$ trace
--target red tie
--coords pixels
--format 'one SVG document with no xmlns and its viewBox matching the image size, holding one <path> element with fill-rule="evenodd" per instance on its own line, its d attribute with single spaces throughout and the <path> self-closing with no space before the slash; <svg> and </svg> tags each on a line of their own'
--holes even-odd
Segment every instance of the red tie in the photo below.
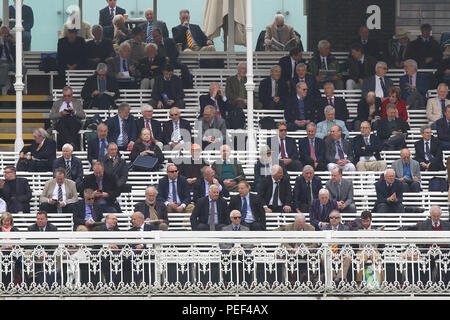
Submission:
<svg viewBox="0 0 450 320">
<path fill-rule="evenodd" d="M 281 141 L 281 158 L 284 159 L 286 158 L 285 147 L 284 143 L 284 139 L 279 140 Z"/>
<path fill-rule="evenodd" d="M 149 126 L 150 121 L 148 120 L 146 120 L 146 128 L 149 129 L 150 129 L 150 124 Z"/>
<path fill-rule="evenodd" d="M 313 145 L 313 141 L 311 138 L 310 143 L 310 157 L 315 161 L 316 161 L 315 150 L 314 143 Z"/>
<path fill-rule="evenodd" d="M 221 115 L 218 104 L 217 103 L 216 101 L 214 104 L 214 105 L 216 109 L 217 116 L 221 117 Z"/>
<path fill-rule="evenodd" d="M 329 98 L 329 105 L 334 106 L 332 98 Z"/>
<path fill-rule="evenodd" d="M 101 190 L 101 186 L 100 179 L 97 179 L 98 189 L 99 190 Z M 101 199 L 101 197 L 99 197 L 96 199 L 97 203 L 100 203 Z"/>
</svg>

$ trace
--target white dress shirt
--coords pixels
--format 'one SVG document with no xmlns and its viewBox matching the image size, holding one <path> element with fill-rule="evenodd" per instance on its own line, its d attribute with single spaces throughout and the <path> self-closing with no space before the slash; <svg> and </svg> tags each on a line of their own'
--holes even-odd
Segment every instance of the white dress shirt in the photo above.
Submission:
<svg viewBox="0 0 450 320">
<path fill-rule="evenodd" d="M 245 222 L 249 223 L 253 223 L 255 220 L 253 216 L 250 204 L 250 194 L 247 194 L 247 196 L 245 198 L 247 202 L 247 213 L 245 218 Z M 241 196 L 242 205 L 243 203 L 242 197 Z"/>
<path fill-rule="evenodd" d="M 74 108 L 73 107 L 73 103 L 71 101 L 68 105 L 66 102 L 63 102 L 60 107 L 59 112 L 61 112 L 69 108 L 70 107 Z M 73 110 L 74 112 L 75 114 L 75 109 Z"/>
<path fill-rule="evenodd" d="M 274 199 L 274 194 L 276 186 L 276 182 L 273 178 L 272 176 L 272 195 L 270 200 L 269 205 L 273 205 Z M 281 203 L 279 195 L 280 195 L 280 187 L 279 185 L 278 194 L 278 204 L 281 205 L 283 204 Z M 280 182 L 279 180 L 278 182 Z"/>
<path fill-rule="evenodd" d="M 58 190 L 59 188 L 57 182 L 55 185 L 54 191 L 53 189 L 52 197 L 53 198 L 49 199 L 49 203 L 51 199 L 55 199 L 58 200 Z M 67 198 L 66 195 L 65 183 L 64 183 L 61 185 L 62 191 L 63 202 L 65 202 Z"/>
<path fill-rule="evenodd" d="M 376 97 L 382 98 L 384 97 L 384 93 L 382 87 L 381 88 L 380 77 L 376 75 L 375 76 L 375 91 Z"/>
</svg>

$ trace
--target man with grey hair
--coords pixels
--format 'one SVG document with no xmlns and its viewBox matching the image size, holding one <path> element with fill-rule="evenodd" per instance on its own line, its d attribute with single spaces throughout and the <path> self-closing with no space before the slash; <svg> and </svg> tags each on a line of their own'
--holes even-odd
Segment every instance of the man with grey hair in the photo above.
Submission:
<svg viewBox="0 0 450 320">
<path fill-rule="evenodd" d="M 238 210 L 231 210 L 229 219 L 230 217 L 231 224 L 229 224 L 222 228 L 222 231 L 250 231 L 250 230 L 247 226 L 241 225 L 242 217 L 241 212 Z"/>
<path fill-rule="evenodd" d="M 300 42 L 300 38 L 296 34 L 293 27 L 290 25 L 285 24 L 285 19 L 283 15 L 278 13 L 274 18 L 274 22 L 271 24 L 266 26 L 266 31 L 264 41 L 266 51 L 287 51 L 290 49 L 298 46 Z"/>
<path fill-rule="evenodd" d="M 112 39 L 113 43 L 114 50 L 117 52 L 118 49 L 120 44 L 127 40 L 129 31 L 125 24 L 125 20 L 122 14 L 116 14 L 112 20 L 112 25 L 108 26 L 103 26 L 104 30 L 105 37 Z"/>
<path fill-rule="evenodd" d="M 331 198 L 336 200 L 338 207 L 340 212 L 351 213 L 356 213 L 356 206 L 354 200 L 353 182 L 349 179 L 342 179 L 342 168 L 334 168 L 331 172 L 331 180 L 326 182 L 326 187 L 330 194 Z"/>
<path fill-rule="evenodd" d="M 217 116 L 218 116 L 227 121 L 228 121 L 230 112 L 233 108 L 231 105 L 222 88 L 218 82 L 212 82 L 209 87 L 209 93 L 199 96 L 200 110 L 200 115 L 203 115 L 203 111 L 206 106 L 211 105 L 215 107 Z M 244 119 L 246 115 L 242 114 Z"/>
<path fill-rule="evenodd" d="M 33 131 L 33 143 L 29 146 L 24 146 L 20 152 L 19 156 L 20 158 L 17 167 L 17 171 L 41 172 L 52 171 L 53 162 L 56 158 L 56 145 L 55 141 L 48 137 L 47 132 L 42 128 L 38 128 Z M 20 160 L 22 159 L 28 159 L 26 160 Z"/>
<path fill-rule="evenodd" d="M 120 151 L 131 150 L 137 138 L 137 133 L 136 124 L 134 116 L 130 114 L 130 107 L 128 103 L 122 102 L 118 108 L 118 114 L 113 117 L 108 119 L 107 123 L 108 129 L 108 141 L 115 142 L 118 146 Z"/>
<path fill-rule="evenodd" d="M 146 56 L 145 51 L 146 43 L 144 42 L 145 38 L 145 34 L 144 30 L 137 26 L 132 29 L 130 34 L 131 38 L 125 41 L 124 43 L 127 43 L 130 47 L 131 50 L 129 58 L 131 60 L 137 62 L 144 58 Z"/>
<path fill-rule="evenodd" d="M 339 63 L 335 56 L 330 53 L 330 49 L 331 45 L 327 40 L 321 40 L 318 44 L 318 51 L 314 53 L 310 61 L 308 66 L 310 74 L 314 76 L 318 84 L 323 85 L 325 81 L 332 81 L 338 90 L 344 90 L 344 85 L 342 79 L 342 72 L 341 74 Z M 333 72 L 334 75 L 327 76 L 327 72 Z"/>
<path fill-rule="evenodd" d="M 309 210 L 310 218 L 310 222 L 317 230 L 321 230 L 325 229 L 330 222 L 329 215 L 334 210 L 338 210 L 338 206 L 336 201 L 331 199 L 329 193 L 328 189 L 321 189 L 318 194 L 318 199 L 312 200 Z"/>
<path fill-rule="evenodd" d="M 317 130 L 316 137 L 324 140 L 329 137 L 331 132 L 331 128 L 336 125 L 340 127 L 345 138 L 345 139 L 349 139 L 349 133 L 344 121 L 335 118 L 335 108 L 328 104 L 324 109 L 325 120 L 322 121 L 317 124 Z"/>
<path fill-rule="evenodd" d="M 84 109 L 95 109 L 106 110 L 115 105 L 114 101 L 120 97 L 119 88 L 115 77 L 107 75 L 108 69 L 107 65 L 101 61 L 97 66 L 95 74 L 87 78 L 83 86 L 81 93 L 81 97 L 84 101 L 83 105 Z"/>
<path fill-rule="evenodd" d="M 437 127 L 435 122 L 443 117 L 445 113 L 445 107 L 450 104 L 450 99 L 446 99 L 449 91 L 446 83 L 440 83 L 437 87 L 437 96 L 433 98 L 429 98 L 427 102 L 426 111 L 428 122 L 432 129 L 436 130 Z"/>
<path fill-rule="evenodd" d="M 403 190 L 402 183 L 395 178 L 395 171 L 392 169 L 387 169 L 384 173 L 384 179 L 381 179 L 375 183 L 377 199 L 373 208 L 373 212 L 389 213 L 404 213 L 404 208 L 402 203 L 403 199 Z"/>
<path fill-rule="evenodd" d="M 150 43 L 145 46 L 145 57 L 139 60 L 137 68 L 141 79 L 140 89 L 149 89 L 153 88 L 156 76 L 162 76 L 162 68 L 166 62 L 166 58 L 159 54 L 157 45 L 153 43 Z"/>
<path fill-rule="evenodd" d="M 172 28 L 173 38 L 177 44 L 180 43 L 182 51 L 216 51 L 212 40 L 207 38 L 207 37 L 198 25 L 190 23 L 190 14 L 188 9 L 184 9 L 180 11 L 179 17 L 180 19 L 180 25 Z"/>
<path fill-rule="evenodd" d="M 231 105 L 240 109 L 244 109 L 247 108 L 247 90 L 245 86 L 247 80 L 246 76 L 247 72 L 247 66 L 246 62 L 240 62 L 237 66 L 237 74 L 233 76 L 228 77 L 226 81 L 225 90 L 226 95 L 229 100 Z M 254 95 L 254 109 L 261 109 L 263 104 L 256 99 L 256 95 Z"/>
<path fill-rule="evenodd" d="M 264 109 L 285 109 L 286 99 L 288 95 L 288 88 L 285 81 L 280 80 L 282 70 L 279 65 L 276 65 L 271 68 L 270 72 L 270 76 L 264 79 L 260 82 L 259 89 L 259 99 L 262 104 Z"/>
<path fill-rule="evenodd" d="M 421 178 L 420 167 L 419 163 L 411 158 L 411 154 L 408 148 L 403 148 L 400 153 L 401 158 L 394 161 L 391 166 L 394 170 L 396 174 L 396 178 L 402 183 L 403 188 L 403 192 L 415 192 L 417 193 L 421 191 Z"/>
<path fill-rule="evenodd" d="M 319 98 L 317 102 L 318 106 L 316 107 L 317 111 L 317 115 L 315 120 L 316 122 L 323 121 L 324 117 L 319 110 L 323 110 L 326 106 L 331 105 L 335 110 L 335 118 L 341 120 L 345 123 L 349 118 L 349 113 L 347 105 L 344 99 L 341 97 L 336 96 L 335 91 L 335 85 L 331 82 L 326 82 L 323 86 L 325 96 Z"/>
<path fill-rule="evenodd" d="M 134 211 L 136 212 L 138 211 L 144 214 L 145 221 L 156 225 L 157 229 L 167 231 L 169 223 L 168 220 L 167 208 L 162 201 L 157 200 L 158 191 L 155 187 L 151 186 L 146 188 L 145 195 L 145 200 L 134 205 Z"/>
<path fill-rule="evenodd" d="M 77 188 L 78 192 L 81 188 L 81 185 L 83 177 L 83 168 L 82 161 L 78 158 L 72 155 L 73 151 L 73 146 L 70 144 L 65 144 L 62 148 L 62 156 L 54 161 L 53 166 L 53 173 L 58 168 L 65 168 L 66 172 L 66 177 L 76 183 Z"/>
<path fill-rule="evenodd" d="M 317 127 L 315 123 L 311 121 L 306 127 L 306 132 L 307 136 L 299 139 L 298 143 L 299 147 L 299 159 L 304 165 L 308 165 L 313 166 L 314 170 L 321 171 L 326 171 L 325 154 L 324 155 L 325 146 L 324 141 L 316 136 L 317 132 Z"/>
<path fill-rule="evenodd" d="M 285 109 L 284 116 L 287 121 L 289 131 L 295 131 L 304 129 L 310 122 L 315 120 L 315 114 L 317 108 L 314 107 L 314 103 L 313 98 L 307 95 L 309 90 L 308 86 L 306 82 L 298 82 L 295 88 L 295 94 L 287 98 Z"/>
<path fill-rule="evenodd" d="M 94 39 L 87 42 L 86 45 L 86 52 L 88 60 L 88 65 L 89 69 L 95 69 L 99 63 L 106 63 L 106 60 L 110 58 L 116 56 L 113 47 L 112 40 L 108 39 L 103 36 L 103 27 L 100 25 L 94 25 L 92 28 L 92 32 Z"/>
<path fill-rule="evenodd" d="M 226 129 L 227 129 L 225 120 L 218 116 L 217 116 L 215 107 L 210 105 L 205 106 L 203 113 L 203 117 L 199 119 L 201 123 L 202 140 L 203 148 L 205 148 L 210 144 L 224 143 L 226 140 Z"/>
<path fill-rule="evenodd" d="M 360 125 L 360 130 L 361 134 L 356 136 L 353 140 L 353 147 L 355 158 L 357 162 L 356 167 L 358 171 L 383 171 L 388 167 L 385 161 L 381 159 L 380 153 L 382 149 L 382 144 L 380 140 L 377 135 L 371 133 L 371 124 L 367 121 L 363 121 Z"/>
<path fill-rule="evenodd" d="M 342 138 L 342 130 L 339 125 L 335 125 L 331 127 L 330 135 L 330 139 L 325 140 L 326 154 L 325 158 L 327 162 L 327 167 L 329 171 L 337 167 L 341 168 L 344 171 L 355 171 L 356 169 L 353 163 L 354 161 L 353 149 L 350 143 L 346 140 Z"/>
<path fill-rule="evenodd" d="M 430 87 L 429 78 L 427 74 L 417 72 L 417 64 L 415 60 L 409 59 L 404 62 L 404 68 L 406 74 L 400 77 L 400 87 L 402 94 L 401 98 L 406 100 L 406 104 L 409 109 L 424 109 L 426 104 L 425 101 L 426 94 Z"/>
<path fill-rule="evenodd" d="M 228 222 L 229 208 L 226 200 L 221 197 L 219 187 L 215 184 L 210 186 L 208 195 L 199 199 L 196 204 L 190 218 L 192 230 L 197 231 L 220 231 Z"/>
<path fill-rule="evenodd" d="M 388 98 L 388 92 L 390 88 L 394 86 L 392 80 L 386 77 L 388 69 L 386 62 L 380 61 L 375 65 L 375 75 L 369 76 L 363 79 L 362 96 L 365 98 L 370 91 L 374 91 L 377 97 L 383 101 Z"/>
<path fill-rule="evenodd" d="M 315 231 L 315 229 L 311 224 L 307 223 L 306 224 L 306 219 L 304 214 L 300 212 L 295 215 L 294 222 L 277 228 L 275 231 Z M 298 246 L 297 244 L 285 244 L 290 248 L 294 248 Z"/>
<path fill-rule="evenodd" d="M 290 82 L 290 86 L 289 90 L 291 95 L 296 92 L 296 85 L 300 82 L 306 82 L 308 89 L 307 96 L 316 99 L 320 97 L 321 95 L 316 82 L 315 77 L 307 73 L 308 71 L 308 67 L 305 62 L 301 62 L 296 65 L 294 72 L 294 76 Z"/>
<path fill-rule="evenodd" d="M 153 119 L 153 115 L 154 109 L 150 104 L 141 104 L 141 111 L 142 117 L 136 119 L 137 136 L 140 136 L 142 129 L 145 128 L 149 129 L 153 138 L 157 140 L 156 143 L 161 150 L 163 150 L 163 146 L 162 127 L 160 121 Z"/>
<path fill-rule="evenodd" d="M 154 20 L 154 13 L 153 9 L 149 8 L 145 10 L 144 14 L 147 21 L 139 25 L 139 26 L 145 33 L 145 42 L 147 43 L 151 43 L 155 40 L 153 36 L 153 30 L 157 29 L 157 28 L 161 30 L 164 37 L 164 38 L 168 38 L 169 36 L 168 30 L 165 22 L 158 20 L 159 21 Z"/>
<path fill-rule="evenodd" d="M 290 184 L 289 177 L 284 175 L 282 166 L 277 165 L 273 165 L 271 168 L 271 175 L 263 179 L 260 189 L 258 190 L 258 194 L 263 200 L 264 205 L 263 206 L 266 213 L 276 212 L 277 213 L 287 212 L 288 213 L 292 211 L 292 193 Z"/>
<path fill-rule="evenodd" d="M 425 125 L 421 127 L 420 132 L 423 137 L 414 143 L 415 153 L 415 160 L 419 162 L 421 171 L 440 171 L 445 169 L 443 163 L 443 156 L 441 144 L 438 139 L 434 137 L 430 125 Z"/>
<path fill-rule="evenodd" d="M 309 165 L 303 167 L 302 175 L 296 178 L 293 193 L 294 197 L 293 198 L 294 209 L 298 212 L 308 212 L 311 204 L 313 200 L 318 198 L 318 194 L 322 187 L 322 181 L 320 177 L 316 176 L 313 167 Z"/>
<path fill-rule="evenodd" d="M 433 205 L 430 209 L 430 217 L 426 220 L 418 224 L 418 230 L 421 231 L 449 231 L 450 229 L 450 223 L 447 221 L 441 219 L 442 211 L 440 207 L 441 206 Z"/>
<path fill-rule="evenodd" d="M 136 70 L 136 61 L 130 59 L 131 49 L 130 45 L 126 42 L 123 42 L 120 46 L 118 52 L 118 56 L 115 57 L 108 62 L 108 73 L 111 77 L 115 77 L 119 85 L 119 89 L 137 89 L 137 85 L 135 80 Z"/>
</svg>

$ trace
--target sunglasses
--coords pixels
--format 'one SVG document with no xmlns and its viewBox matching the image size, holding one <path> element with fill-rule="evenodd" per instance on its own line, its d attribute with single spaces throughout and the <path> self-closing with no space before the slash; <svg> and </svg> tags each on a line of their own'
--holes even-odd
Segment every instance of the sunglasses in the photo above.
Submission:
<svg viewBox="0 0 450 320">
<path fill-rule="evenodd" d="M 237 219 L 241 219 L 241 216 L 237 216 L 239 217 L 232 217 L 232 219 L 237 220 Z"/>
<path fill-rule="evenodd" d="M 177 116 L 179 114 L 168 114 L 171 116 Z"/>
<path fill-rule="evenodd" d="M 72 97 L 72 95 L 63 95 L 63 97 Z"/>
<path fill-rule="evenodd" d="M 279 129 L 280 132 L 286 132 L 288 130 L 286 129 Z"/>
<path fill-rule="evenodd" d="M 340 217 L 338 216 L 331 216 L 328 218 L 333 219 L 340 219 Z"/>
<path fill-rule="evenodd" d="M 168 171 L 168 173 L 174 173 L 178 172 L 178 170 L 174 170 L 172 171 Z"/>
<path fill-rule="evenodd" d="M 86 198 L 86 200 L 94 200 L 94 197 L 89 197 L 91 198 Z"/>
</svg>

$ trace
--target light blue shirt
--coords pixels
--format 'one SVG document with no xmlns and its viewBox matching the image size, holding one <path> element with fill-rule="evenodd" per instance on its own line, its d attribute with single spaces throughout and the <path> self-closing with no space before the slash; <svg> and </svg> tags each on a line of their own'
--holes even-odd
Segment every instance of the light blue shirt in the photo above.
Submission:
<svg viewBox="0 0 450 320">
<path fill-rule="evenodd" d="M 104 139 L 105 146 L 104 155 L 108 154 L 107 153 L 107 151 L 108 143 L 107 138 Z M 101 148 L 102 141 L 103 140 L 99 138 L 98 141 L 99 139 L 99 148 Z"/>
<path fill-rule="evenodd" d="M 317 124 L 317 130 L 316 137 L 322 139 L 324 139 L 325 135 L 328 133 L 327 126 L 328 122 L 329 121 L 325 120 L 320 122 Z M 334 124 L 340 126 L 342 130 L 342 133 L 345 139 L 348 139 L 349 135 L 349 133 L 346 127 L 344 122 L 341 120 L 335 119 L 334 122 Z"/>
<path fill-rule="evenodd" d="M 245 218 L 245 222 L 249 223 L 253 223 L 255 220 L 253 215 L 252 212 L 250 204 L 250 194 L 249 194 L 245 197 L 247 204 L 247 213 Z M 244 200 L 242 198 L 242 205 Z"/>
<path fill-rule="evenodd" d="M 179 204 L 181 203 L 178 193 L 178 189 L 177 188 L 176 197 L 176 201 L 172 198 L 173 186 L 173 180 L 169 179 L 168 178 L 169 184 L 169 191 L 167 200 L 165 203 L 166 207 L 168 203 L 173 202 Z M 184 208 L 187 206 L 184 203 L 180 205 Z M 177 181 L 179 179 L 177 179 L 175 180 L 174 181 L 176 186 L 178 187 L 177 185 Z"/>
<path fill-rule="evenodd" d="M 86 201 L 85 202 L 85 210 L 86 214 L 85 217 L 85 221 L 90 220 L 88 219 L 93 219 L 92 213 L 90 208 Z M 93 208 L 93 205 L 92 206 Z"/>
</svg>

